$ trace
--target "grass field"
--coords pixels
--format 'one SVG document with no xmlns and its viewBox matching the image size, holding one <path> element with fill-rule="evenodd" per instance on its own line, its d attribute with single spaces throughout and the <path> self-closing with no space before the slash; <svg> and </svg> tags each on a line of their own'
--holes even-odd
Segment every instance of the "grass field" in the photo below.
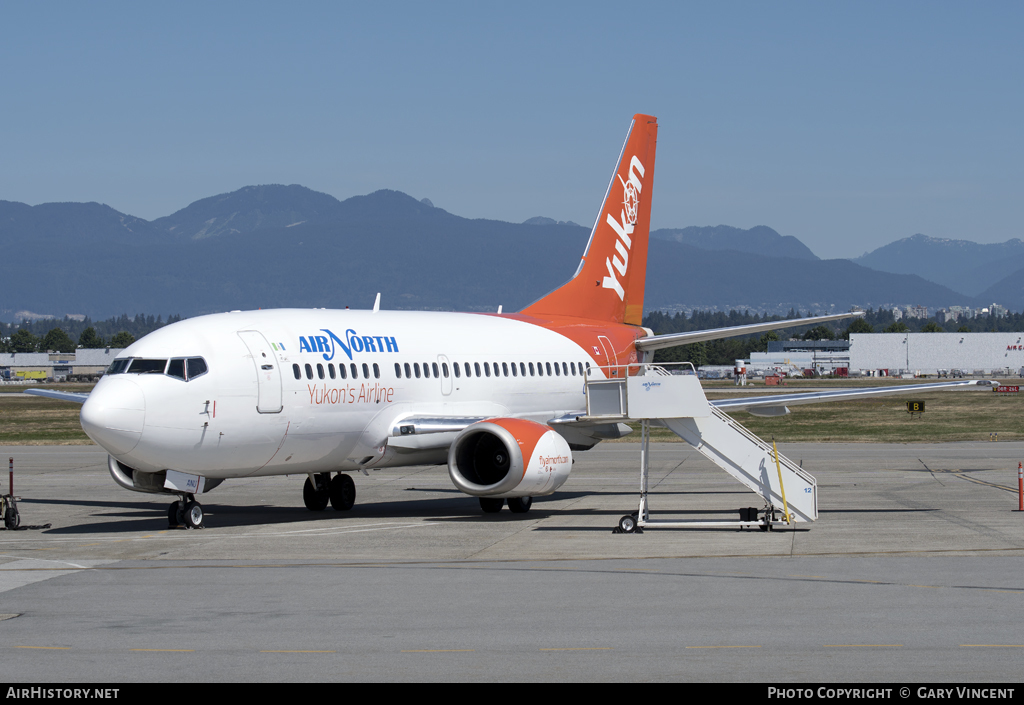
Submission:
<svg viewBox="0 0 1024 705">
<path fill-rule="evenodd" d="M 760 419 L 742 411 L 732 414 L 736 420 L 764 439 L 782 442 L 866 442 L 901 443 L 988 440 L 994 432 L 1000 441 L 1024 440 L 1024 397 L 1018 394 L 1000 395 L 987 389 L 942 391 L 868 400 L 817 404 L 793 407 L 789 416 Z M 0 394 L 0 445 L 75 445 L 92 443 L 79 427 L 79 404 L 21 395 L 19 387 L 7 387 Z M 809 388 L 855 386 L 839 379 L 830 384 L 816 380 L 797 380 L 785 387 L 765 389 L 763 385 L 751 386 L 738 391 L 731 383 L 709 383 L 705 385 L 709 400 L 769 392 L 774 394 L 804 391 Z M 925 400 L 925 414 L 911 418 L 906 409 L 906 400 Z M 651 440 L 683 442 L 668 430 L 654 428 Z M 878 382 L 907 384 L 909 380 L 858 380 L 858 386 L 879 386 Z M 62 391 L 89 391 L 92 385 L 58 385 Z M 617 442 L 634 442 L 640 439 L 635 433 Z"/>
<path fill-rule="evenodd" d="M 20 393 L 24 388 L 17 386 L 6 386 L 0 394 L 0 445 L 92 445 L 92 441 L 83 432 L 79 423 L 80 404 L 24 395 Z M 58 385 L 33 385 L 33 388 L 51 388 L 72 392 L 89 392 L 93 385 L 62 384 Z"/>
</svg>

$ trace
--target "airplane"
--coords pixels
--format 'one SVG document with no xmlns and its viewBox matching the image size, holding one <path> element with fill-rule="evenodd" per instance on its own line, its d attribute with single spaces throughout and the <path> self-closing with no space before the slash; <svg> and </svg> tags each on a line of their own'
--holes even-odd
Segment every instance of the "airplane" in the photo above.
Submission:
<svg viewBox="0 0 1024 705">
<path fill-rule="evenodd" d="M 135 491 L 178 497 L 168 508 L 169 525 L 203 528 L 204 510 L 195 497 L 231 478 L 304 474 L 303 501 L 311 511 L 351 509 L 357 490 L 350 473 L 403 466 L 447 463 L 454 487 L 478 499 L 482 512 L 528 512 L 533 498 L 552 494 L 568 480 L 575 454 L 630 432 L 628 425 L 586 418 L 585 380 L 611 378 L 652 360 L 655 350 L 684 344 L 845 319 L 862 313 L 847 313 L 659 336 L 641 326 L 658 126 L 655 116 L 634 115 L 584 252 L 571 280 L 516 313 L 471 313 L 380 310 L 380 294 L 371 310 L 274 309 L 220 313 L 183 320 L 146 335 L 119 354 L 89 395 L 34 389 L 30 393 L 81 403 L 80 424 L 87 435 L 108 452 L 108 470 L 118 486 Z M 787 413 L 790 405 L 972 384 L 963 382 L 711 401 L 720 408 L 772 415 Z"/>
</svg>

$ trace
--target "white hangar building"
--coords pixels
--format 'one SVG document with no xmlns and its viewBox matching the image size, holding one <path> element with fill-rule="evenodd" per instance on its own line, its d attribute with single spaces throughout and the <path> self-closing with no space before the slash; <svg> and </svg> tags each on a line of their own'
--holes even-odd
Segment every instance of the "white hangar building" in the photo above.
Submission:
<svg viewBox="0 0 1024 705">
<path fill-rule="evenodd" d="M 935 374 L 939 371 L 961 370 L 966 374 L 1019 374 L 1024 364 L 1024 333 L 852 333 L 850 337 L 850 370 L 864 372 L 887 370 L 890 375 L 902 373 Z"/>
</svg>

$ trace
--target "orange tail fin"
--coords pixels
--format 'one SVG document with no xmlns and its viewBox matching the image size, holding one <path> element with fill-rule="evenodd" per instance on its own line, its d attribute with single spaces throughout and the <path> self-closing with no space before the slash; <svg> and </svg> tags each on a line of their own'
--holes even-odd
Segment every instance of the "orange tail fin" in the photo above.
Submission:
<svg viewBox="0 0 1024 705">
<path fill-rule="evenodd" d="M 633 120 L 584 255 L 574 277 L 564 285 L 525 308 L 521 313 L 540 317 L 553 316 L 570 316 L 603 321 L 640 325 L 642 320 L 658 121 L 654 117 L 637 113 Z"/>
</svg>

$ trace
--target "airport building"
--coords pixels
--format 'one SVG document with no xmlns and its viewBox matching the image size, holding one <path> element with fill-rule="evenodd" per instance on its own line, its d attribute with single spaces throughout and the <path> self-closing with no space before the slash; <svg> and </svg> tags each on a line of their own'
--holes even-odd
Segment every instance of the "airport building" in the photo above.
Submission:
<svg viewBox="0 0 1024 705">
<path fill-rule="evenodd" d="M 46 380 L 62 381 L 72 378 L 84 378 L 97 377 L 102 374 L 116 356 L 122 352 L 124 348 L 109 348 L 87 349 L 81 348 L 72 353 L 0 353 L 0 379 L 5 381 Z"/>
<path fill-rule="evenodd" d="M 839 371 L 848 369 L 850 365 L 850 342 L 843 340 L 788 340 L 784 341 L 769 341 L 767 353 L 751 352 L 747 374 L 756 376 L 777 371 L 789 374 L 799 374 L 807 370 L 813 370 L 814 374 L 823 375 L 835 374 Z"/>
<path fill-rule="evenodd" d="M 852 333 L 850 343 L 850 373 L 894 375 L 901 374 L 927 375 L 946 374 L 983 375 L 1019 375 L 1024 367 L 1024 333 Z"/>
</svg>

